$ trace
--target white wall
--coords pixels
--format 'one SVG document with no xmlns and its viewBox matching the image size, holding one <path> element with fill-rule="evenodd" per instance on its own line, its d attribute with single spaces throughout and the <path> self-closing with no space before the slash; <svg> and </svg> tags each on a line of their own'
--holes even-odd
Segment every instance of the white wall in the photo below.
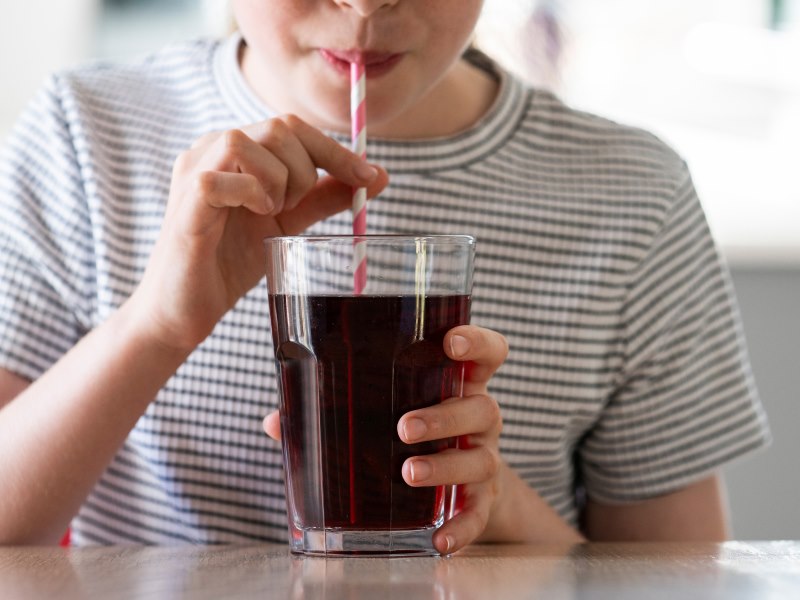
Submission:
<svg viewBox="0 0 800 600">
<path fill-rule="evenodd" d="M 797 142 L 800 137 L 800 0 L 792 1 L 784 31 L 768 30 L 769 4 L 766 0 L 671 0 L 659 3 L 636 0 L 538 0 L 553 4 L 560 13 L 565 39 L 560 78 L 554 89 L 572 105 L 619 121 L 649 129 L 664 139 L 686 159 L 718 242 L 730 261 L 740 265 L 800 265 L 800 185 Z M 520 28 L 520 4 L 536 0 L 487 0 L 498 12 L 488 23 L 482 41 L 523 76 L 529 69 L 521 50 L 528 32 Z"/>
<path fill-rule="evenodd" d="M 6 9 L 0 22 L 0 81 L 4 82 L 0 94 L 0 139 L 5 137 L 21 111 L 49 73 L 95 58 L 125 59 L 156 50 L 168 43 L 203 35 L 222 35 L 231 27 L 227 0 L 193 0 L 189 2 L 145 2 L 104 9 L 102 0 L 2 0 Z"/>
<path fill-rule="evenodd" d="M 3 16 L 0 20 L 0 80 L 2 87 L 0 94 L 0 138 L 5 136 L 21 110 L 39 87 L 44 77 L 53 70 L 74 64 L 83 60 L 91 53 L 98 15 L 99 0 L 4 0 Z"/>
</svg>

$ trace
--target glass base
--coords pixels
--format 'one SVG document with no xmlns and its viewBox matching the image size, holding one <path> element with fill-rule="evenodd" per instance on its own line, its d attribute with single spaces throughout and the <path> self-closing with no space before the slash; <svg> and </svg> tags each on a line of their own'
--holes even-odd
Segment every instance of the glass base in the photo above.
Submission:
<svg viewBox="0 0 800 600">
<path fill-rule="evenodd" d="M 432 537 L 437 528 L 433 526 L 425 529 L 401 530 L 374 530 L 310 529 L 298 531 L 298 535 L 291 540 L 291 551 L 307 555 L 326 556 L 402 557 L 407 556 L 435 556 L 440 554 L 433 546 Z"/>
</svg>

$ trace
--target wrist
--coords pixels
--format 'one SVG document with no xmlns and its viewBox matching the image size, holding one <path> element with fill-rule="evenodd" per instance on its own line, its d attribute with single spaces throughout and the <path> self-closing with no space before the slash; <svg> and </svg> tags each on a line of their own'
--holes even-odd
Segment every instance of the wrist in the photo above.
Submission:
<svg viewBox="0 0 800 600">
<path fill-rule="evenodd" d="M 497 494 L 487 526 L 479 541 L 490 542 L 558 542 L 579 543 L 585 541 L 584 537 L 564 520 L 537 492 L 521 479 L 504 461 L 497 476 Z"/>
<path fill-rule="evenodd" d="M 136 342 L 147 346 L 158 352 L 173 355 L 186 357 L 213 331 L 213 326 L 201 329 L 192 325 L 190 319 L 183 318 L 187 311 L 173 305 L 169 290 L 160 290 L 145 279 L 113 316 L 118 325 Z"/>
<path fill-rule="evenodd" d="M 131 352 L 159 361 L 166 367 L 174 371 L 183 363 L 199 343 L 191 343 L 177 335 L 171 336 L 155 323 L 148 310 L 143 304 L 138 301 L 134 294 L 114 313 L 109 318 L 107 323 L 123 345 L 129 346 Z"/>
<path fill-rule="evenodd" d="M 493 485 L 494 499 L 491 509 L 490 516 L 485 529 L 477 541 L 484 542 L 508 542 L 512 541 L 508 536 L 513 527 L 512 522 L 515 502 L 512 496 L 514 492 L 514 474 L 505 461 L 501 461 L 501 465 Z"/>
</svg>

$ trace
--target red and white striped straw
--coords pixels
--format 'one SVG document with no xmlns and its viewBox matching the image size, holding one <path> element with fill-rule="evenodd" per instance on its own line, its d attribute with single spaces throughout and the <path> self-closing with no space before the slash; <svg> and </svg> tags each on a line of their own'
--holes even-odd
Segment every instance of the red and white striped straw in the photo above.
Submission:
<svg viewBox="0 0 800 600">
<path fill-rule="evenodd" d="M 366 94 L 365 67 L 363 63 L 351 62 L 351 125 L 352 151 L 366 160 Z M 367 233 L 366 188 L 360 187 L 353 190 L 352 212 L 353 216 L 353 236 L 363 236 Z M 366 240 L 355 241 L 354 248 L 354 295 L 361 295 L 366 285 L 367 279 L 367 269 Z"/>
</svg>

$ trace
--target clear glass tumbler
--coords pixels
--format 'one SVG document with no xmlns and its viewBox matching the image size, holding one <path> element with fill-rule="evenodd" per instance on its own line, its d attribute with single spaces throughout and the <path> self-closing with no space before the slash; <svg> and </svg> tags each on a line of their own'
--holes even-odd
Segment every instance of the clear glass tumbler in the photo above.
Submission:
<svg viewBox="0 0 800 600">
<path fill-rule="evenodd" d="M 438 452 L 455 443 L 451 440 L 410 444 L 401 443 L 395 427 L 403 414 L 462 394 L 463 366 L 444 355 L 443 337 L 450 328 L 469 322 L 475 239 L 464 235 L 416 236 L 366 236 L 297 236 L 265 239 L 270 316 L 279 381 L 281 423 L 291 550 L 299 553 L 333 555 L 402 555 L 437 554 L 432 544 L 432 534 L 444 521 L 453 490 L 444 486 L 413 488 L 403 481 L 400 468 L 408 457 Z M 366 279 L 354 282 L 355 262 L 365 253 L 367 262 Z"/>
</svg>

